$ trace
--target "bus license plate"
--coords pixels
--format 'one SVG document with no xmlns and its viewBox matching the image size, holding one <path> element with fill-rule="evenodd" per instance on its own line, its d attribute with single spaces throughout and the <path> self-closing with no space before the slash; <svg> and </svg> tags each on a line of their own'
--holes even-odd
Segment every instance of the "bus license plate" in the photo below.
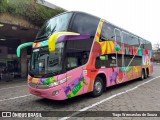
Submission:
<svg viewBox="0 0 160 120">
<path fill-rule="evenodd" d="M 41 95 L 41 93 L 37 91 L 36 91 L 31 92 L 35 95 L 39 95 L 37 96 Z"/>
</svg>

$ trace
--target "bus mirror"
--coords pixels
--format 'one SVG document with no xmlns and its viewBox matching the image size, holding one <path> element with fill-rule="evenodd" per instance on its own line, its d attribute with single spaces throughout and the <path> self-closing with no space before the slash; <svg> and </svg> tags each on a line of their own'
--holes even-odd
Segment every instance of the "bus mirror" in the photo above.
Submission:
<svg viewBox="0 0 160 120">
<path fill-rule="evenodd" d="M 48 42 L 49 52 L 51 52 L 55 51 L 56 37 L 59 35 L 57 34 L 52 34 L 49 38 Z"/>
<path fill-rule="evenodd" d="M 32 46 L 33 44 L 33 42 L 26 42 L 28 43 L 24 43 L 18 46 L 17 51 L 17 57 L 20 57 L 21 53 L 21 49 L 25 48 L 29 46 Z"/>
<path fill-rule="evenodd" d="M 56 51 L 55 50 L 56 41 L 59 36 L 66 35 L 81 35 L 79 33 L 69 32 L 57 32 L 53 34 L 49 37 L 48 43 L 49 51 L 50 52 Z"/>
</svg>

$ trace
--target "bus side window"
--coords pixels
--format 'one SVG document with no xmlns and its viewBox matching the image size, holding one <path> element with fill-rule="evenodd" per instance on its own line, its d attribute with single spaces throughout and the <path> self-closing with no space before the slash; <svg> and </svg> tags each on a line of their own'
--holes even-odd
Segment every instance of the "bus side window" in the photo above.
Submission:
<svg viewBox="0 0 160 120">
<path fill-rule="evenodd" d="M 76 13 L 76 14 L 73 19 L 74 19 L 70 26 L 71 31 L 76 32 L 83 34 L 88 34 L 92 36 L 94 36 L 96 32 L 97 27 L 99 22 L 99 18 L 97 18 L 91 15 L 87 15 L 82 13 Z"/>
<path fill-rule="evenodd" d="M 139 42 L 138 37 L 135 36 L 130 34 L 130 38 L 129 36 L 130 39 L 128 40 L 129 42 L 128 41 L 129 45 L 133 45 L 134 46 L 139 47 Z"/>
<path fill-rule="evenodd" d="M 122 31 L 123 41 L 124 44 L 131 45 L 137 47 L 139 47 L 140 44 L 139 39 L 138 37 L 126 32 Z"/>
<path fill-rule="evenodd" d="M 145 41 L 143 39 L 139 38 L 139 39 L 141 46 L 139 47 L 144 48 Z"/>
<path fill-rule="evenodd" d="M 148 50 L 152 50 L 152 47 L 151 42 L 148 41 L 141 38 L 139 38 L 139 39 L 141 43 L 141 48 L 148 49 Z"/>
<path fill-rule="evenodd" d="M 117 62 L 119 63 L 116 63 L 116 54 L 105 54 L 107 55 L 102 55 L 97 57 L 96 60 L 95 66 L 97 69 L 101 68 L 105 68 L 118 67 L 122 67 L 122 62 L 120 61 Z M 122 59 L 122 56 L 120 55 L 117 56 L 119 58 L 117 59 Z"/>
<path fill-rule="evenodd" d="M 109 40 L 114 40 L 114 26 L 111 25 L 111 24 L 104 22 L 102 28 L 100 36 L 99 42 L 101 42 Z"/>
<path fill-rule="evenodd" d="M 119 29 L 115 29 L 115 37 L 116 35 L 115 40 L 116 42 L 121 43 L 121 31 Z"/>
<path fill-rule="evenodd" d="M 66 52 L 67 69 L 68 70 L 70 70 L 83 65 L 87 63 L 88 61 L 89 55 L 93 41 L 93 38 L 88 38 L 90 39 L 77 40 L 73 40 L 67 41 Z"/>
<path fill-rule="evenodd" d="M 127 33 L 123 31 L 122 30 L 123 42 L 124 44 L 128 44 L 128 41 L 129 37 L 128 33 Z"/>
<path fill-rule="evenodd" d="M 145 41 L 144 48 L 150 50 L 152 50 L 152 47 L 150 42 L 146 40 Z"/>
<path fill-rule="evenodd" d="M 78 66 L 78 59 L 75 57 L 68 57 L 67 66 L 69 68 L 74 68 Z"/>
</svg>

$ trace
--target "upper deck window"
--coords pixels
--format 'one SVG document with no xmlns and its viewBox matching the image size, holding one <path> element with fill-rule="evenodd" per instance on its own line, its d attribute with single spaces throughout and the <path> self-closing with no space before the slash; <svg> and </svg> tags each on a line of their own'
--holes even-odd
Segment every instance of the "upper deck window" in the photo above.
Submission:
<svg viewBox="0 0 160 120">
<path fill-rule="evenodd" d="M 134 46 L 139 47 L 140 43 L 139 42 L 138 37 L 131 34 L 123 31 L 122 33 L 123 39 L 123 43 Z"/>
<path fill-rule="evenodd" d="M 104 22 L 103 25 L 100 37 L 100 42 L 108 40 L 114 40 L 115 39 L 114 32 L 114 26 L 108 23 Z"/>
<path fill-rule="evenodd" d="M 144 48 L 150 50 L 152 50 L 152 47 L 151 42 L 150 42 L 146 40 L 145 41 Z"/>
<path fill-rule="evenodd" d="M 69 22 L 70 22 L 70 19 L 72 15 L 72 13 L 65 13 L 63 14 L 62 14 L 52 18 L 49 20 L 43 25 L 36 38 L 37 40 L 41 39 L 46 38 L 55 32 L 60 32 L 67 31 Z"/>
<path fill-rule="evenodd" d="M 76 32 L 83 34 L 91 34 L 89 35 L 94 36 L 96 32 L 98 25 L 100 19 L 91 15 L 86 14 L 82 13 L 76 13 L 71 25 L 71 31 Z"/>
</svg>

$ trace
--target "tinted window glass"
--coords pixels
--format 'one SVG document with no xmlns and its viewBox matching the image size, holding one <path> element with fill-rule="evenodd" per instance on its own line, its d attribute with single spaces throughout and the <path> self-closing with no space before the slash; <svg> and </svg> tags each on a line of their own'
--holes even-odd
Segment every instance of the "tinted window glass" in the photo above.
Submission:
<svg viewBox="0 0 160 120">
<path fill-rule="evenodd" d="M 44 47 L 33 49 L 31 63 L 31 69 L 30 73 L 33 74 L 35 75 L 33 76 L 47 76 L 45 75 L 50 76 L 54 75 L 52 74 L 56 75 L 63 72 L 62 63 L 63 63 L 62 59 L 64 47 L 64 42 L 61 42 L 56 44 L 55 51 L 51 52 L 48 51 L 48 47 Z"/>
<path fill-rule="evenodd" d="M 139 47 L 139 42 L 138 37 L 131 35 L 130 35 L 129 39 L 130 38 L 128 42 L 129 45 L 133 45 L 134 46 Z"/>
<path fill-rule="evenodd" d="M 103 25 L 100 37 L 100 42 L 103 41 L 110 40 L 114 40 L 114 26 L 108 23 L 104 22 Z"/>
<path fill-rule="evenodd" d="M 123 58 L 122 57 L 119 53 L 117 56 L 117 58 L 118 60 L 116 65 L 116 54 L 109 54 L 107 55 L 103 55 L 96 58 L 96 65 L 95 63 L 96 68 L 103 68 L 118 67 L 125 67 L 121 64 L 123 63 L 119 60 Z M 142 63 L 142 56 L 134 56 L 134 59 L 132 59 L 133 57 L 133 55 L 124 55 L 124 63 L 126 67 L 129 66 L 140 66 Z"/>
<path fill-rule="evenodd" d="M 91 48 L 93 40 L 94 39 L 86 39 L 84 40 L 73 40 L 67 41 L 67 49 L 66 54 L 67 66 L 67 70 L 69 70 L 83 65 L 87 63 L 89 56 L 89 55 Z"/>
<path fill-rule="evenodd" d="M 152 47 L 151 42 L 145 40 L 144 48 L 150 50 L 152 50 Z"/>
<path fill-rule="evenodd" d="M 122 67 L 122 63 L 121 58 L 122 60 L 122 55 L 118 54 L 117 55 L 115 54 L 106 54 L 108 55 L 103 55 L 96 58 L 96 66 L 95 64 L 96 68 L 103 68 L 118 67 Z M 117 62 L 116 60 L 117 57 Z"/>
<path fill-rule="evenodd" d="M 143 39 L 139 38 L 139 40 L 141 44 L 141 46 L 139 47 L 144 48 L 145 41 Z"/>
<path fill-rule="evenodd" d="M 123 43 L 128 44 L 129 34 L 125 32 L 122 32 L 123 39 Z"/>
<path fill-rule="evenodd" d="M 123 38 L 123 43 L 130 45 L 132 45 L 138 47 L 139 47 L 139 42 L 138 37 L 135 36 L 131 34 L 124 32 L 122 32 Z"/>
<path fill-rule="evenodd" d="M 98 24 L 100 19 L 90 15 L 82 13 L 76 13 L 76 14 L 73 20 L 71 27 L 71 31 L 76 32 L 83 34 L 89 34 L 93 36 L 94 36 L 97 29 Z"/>
<path fill-rule="evenodd" d="M 64 13 L 66 14 L 62 14 L 58 16 L 54 17 L 49 20 L 43 25 L 41 29 L 37 35 L 36 39 L 39 39 L 44 38 L 49 36 L 55 32 L 67 31 L 69 22 L 72 15 L 72 13 Z"/>
<path fill-rule="evenodd" d="M 115 39 L 117 42 L 121 42 L 121 31 L 117 29 L 115 29 L 115 37 L 116 35 Z"/>
<path fill-rule="evenodd" d="M 128 55 L 124 55 L 124 60 L 126 68 L 128 66 L 140 66 L 142 63 L 142 56 L 138 56 Z M 134 58 L 134 59 L 131 58 L 135 57 Z"/>
</svg>

